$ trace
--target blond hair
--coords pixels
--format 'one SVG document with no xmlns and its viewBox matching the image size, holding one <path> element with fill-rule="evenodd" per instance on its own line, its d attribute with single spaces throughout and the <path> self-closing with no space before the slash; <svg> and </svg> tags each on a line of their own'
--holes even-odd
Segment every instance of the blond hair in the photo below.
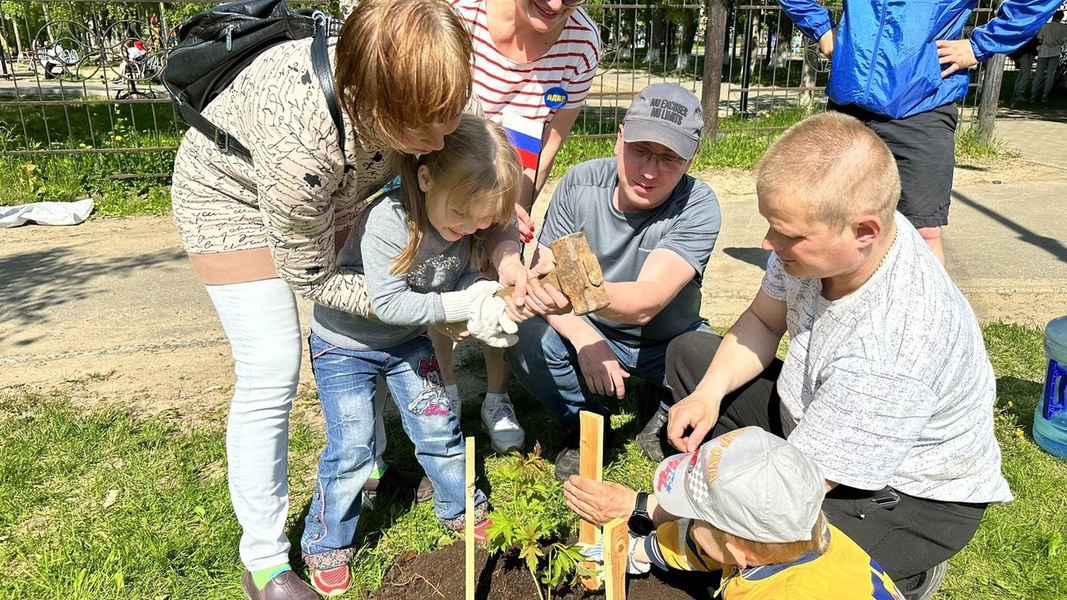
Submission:
<svg viewBox="0 0 1067 600">
<path fill-rule="evenodd" d="M 807 552 L 813 552 L 819 555 L 823 554 L 829 545 L 825 535 L 828 523 L 825 513 L 820 511 L 819 516 L 811 531 L 811 539 L 784 543 L 770 543 L 753 541 L 723 531 L 708 523 L 709 532 L 717 544 L 722 548 L 729 542 L 745 550 L 752 555 L 753 561 L 760 565 L 787 563 L 795 560 Z"/>
<path fill-rule="evenodd" d="M 470 37 L 458 15 L 446 0 L 362 0 L 342 26 L 336 49 L 337 61 L 335 79 L 339 103 L 348 115 L 360 137 L 395 148 L 403 146 L 403 141 L 424 132 L 435 124 L 447 123 L 460 114 L 470 98 L 472 81 L 471 59 L 473 51 Z"/>
<path fill-rule="evenodd" d="M 425 195 L 418 185 L 418 170 L 422 165 L 428 169 L 432 191 L 447 194 L 447 207 L 463 214 L 469 213 L 476 205 L 489 208 L 495 225 L 510 224 L 521 189 L 523 174 L 518 155 L 501 126 L 479 116 L 463 114 L 456 130 L 444 138 L 444 145 L 442 149 L 418 158 L 407 154 L 401 166 L 401 181 L 404 207 L 408 218 L 409 242 L 395 259 L 391 270 L 394 274 L 408 271 L 416 255 L 425 230 L 431 226 L 427 215 Z"/>
<path fill-rule="evenodd" d="M 757 195 L 762 198 L 777 198 L 805 202 L 815 219 L 825 224 L 843 227 L 859 214 L 872 213 L 889 223 L 900 197 L 900 182 L 896 163 L 889 149 L 878 136 L 857 119 L 841 113 L 827 112 L 810 117 L 791 127 L 771 145 L 757 165 Z"/>
</svg>

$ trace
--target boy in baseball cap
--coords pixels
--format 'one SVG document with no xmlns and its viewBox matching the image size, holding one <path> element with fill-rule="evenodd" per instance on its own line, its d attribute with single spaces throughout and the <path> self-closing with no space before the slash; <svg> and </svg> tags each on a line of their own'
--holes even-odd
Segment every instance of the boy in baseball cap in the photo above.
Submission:
<svg viewBox="0 0 1067 600">
<path fill-rule="evenodd" d="M 767 598 L 813 599 L 842 598 L 901 599 L 891 579 L 854 541 L 828 523 L 820 507 L 825 493 L 825 480 L 818 466 L 788 442 L 759 428 L 749 427 L 724 434 L 702 445 L 696 452 L 669 457 L 660 464 L 655 475 L 655 495 L 662 509 L 681 519 L 661 524 L 654 533 L 632 545 L 631 567 L 647 563 L 663 569 L 671 568 L 695 571 L 724 571 L 719 591 L 726 600 Z"/>
</svg>

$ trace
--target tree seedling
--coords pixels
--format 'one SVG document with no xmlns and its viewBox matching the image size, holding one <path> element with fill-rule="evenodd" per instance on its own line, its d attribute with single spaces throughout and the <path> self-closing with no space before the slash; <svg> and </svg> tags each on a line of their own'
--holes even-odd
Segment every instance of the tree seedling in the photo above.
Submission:
<svg viewBox="0 0 1067 600">
<path fill-rule="evenodd" d="M 515 549 L 533 578 L 541 600 L 551 600 L 554 590 L 565 583 L 575 583 L 578 578 L 592 575 L 596 572 L 581 565 L 584 559 L 578 546 L 552 541 L 564 527 L 563 514 L 559 506 L 559 500 L 562 496 L 562 484 L 551 475 L 551 466 L 541 456 L 541 449 L 538 443 L 532 453 L 524 456 L 517 452 L 506 459 L 498 471 L 501 481 L 495 485 L 494 496 L 500 498 L 489 517 L 493 523 L 487 528 L 487 546 L 492 553 L 502 553 Z"/>
</svg>

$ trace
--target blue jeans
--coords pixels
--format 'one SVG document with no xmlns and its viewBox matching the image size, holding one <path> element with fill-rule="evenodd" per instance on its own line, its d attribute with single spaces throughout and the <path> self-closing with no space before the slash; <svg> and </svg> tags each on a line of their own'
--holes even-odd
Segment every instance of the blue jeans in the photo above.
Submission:
<svg viewBox="0 0 1067 600">
<path fill-rule="evenodd" d="M 580 430 L 579 412 L 585 410 L 607 416 L 608 412 L 597 396 L 586 387 L 584 378 L 578 368 L 577 352 L 571 343 L 563 338 L 543 317 L 533 317 L 519 325 L 517 344 L 507 349 L 505 353 L 513 375 L 528 392 L 540 400 L 563 426 L 574 431 Z M 665 374 L 665 357 L 669 341 L 638 347 L 629 346 L 600 334 L 614 352 L 622 368 L 629 373 L 661 388 L 668 389 Z M 702 320 L 689 330 L 711 331 Z M 597 327 L 585 319 L 590 326 Z"/>
<path fill-rule="evenodd" d="M 350 561 L 361 504 L 361 491 L 374 466 L 376 437 L 374 404 L 376 375 L 383 375 L 401 415 L 402 425 L 415 447 L 416 457 L 434 486 L 434 509 L 440 520 L 453 519 L 465 511 L 464 441 L 458 421 L 448 402 L 434 350 L 428 337 L 420 336 L 397 346 L 382 350 L 358 351 L 333 346 L 313 333 L 309 339 L 313 370 L 326 424 L 326 446 L 320 456 L 317 478 L 301 542 L 306 564 L 317 569 L 328 569 Z M 486 501 L 480 490 L 476 495 L 476 504 Z"/>
</svg>

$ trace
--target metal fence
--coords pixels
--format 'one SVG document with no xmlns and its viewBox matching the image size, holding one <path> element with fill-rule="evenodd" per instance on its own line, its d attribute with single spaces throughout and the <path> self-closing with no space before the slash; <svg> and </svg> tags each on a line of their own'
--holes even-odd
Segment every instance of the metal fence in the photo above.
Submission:
<svg viewBox="0 0 1067 600">
<path fill-rule="evenodd" d="M 169 100 L 155 79 L 165 63 L 168 44 L 172 42 L 179 15 L 162 3 L 145 0 L 123 0 L 119 2 L 3 2 L 0 24 L 0 41 L 3 47 L 0 84 L 0 155 L 42 160 L 46 157 L 76 156 L 97 162 L 99 169 L 89 169 L 115 177 L 169 177 L 173 154 L 184 128 L 178 122 Z"/>
<path fill-rule="evenodd" d="M 132 0 L 5 1 L 0 10 L 0 156 L 99 155 L 108 177 L 169 176 L 170 163 L 185 126 L 179 121 L 156 77 L 166 62 L 166 52 L 181 21 L 215 2 Z M 691 3 L 684 0 L 659 0 L 640 4 L 619 2 L 584 5 L 600 26 L 603 44 L 601 63 L 587 105 L 573 132 L 574 137 L 607 137 L 613 135 L 633 97 L 650 82 L 673 81 L 683 85 L 704 99 L 710 137 L 731 134 L 733 123 L 773 111 L 797 107 L 818 109 L 826 100 L 822 92 L 830 67 L 813 42 L 805 39 L 773 0 L 768 4 L 728 4 L 728 0 Z M 973 72 L 972 92 L 963 102 L 965 120 L 974 111 L 985 66 Z M 991 19 L 996 0 L 982 0 L 971 18 L 970 27 Z"/>
<path fill-rule="evenodd" d="M 603 49 L 600 70 L 577 133 L 596 131 L 602 135 L 612 134 L 614 121 L 620 120 L 631 100 L 645 85 L 659 81 L 677 81 L 705 100 L 705 113 L 715 113 L 706 132 L 713 136 L 740 131 L 751 133 L 754 128 L 734 129 L 730 123 L 782 109 L 801 108 L 817 110 L 825 105 L 824 89 L 829 75 L 829 60 L 818 52 L 818 44 L 804 37 L 776 2 L 750 3 L 711 0 L 698 4 L 609 4 L 585 5 L 601 26 Z M 972 68 L 971 91 L 961 104 L 964 121 L 976 116 L 980 88 L 989 63 Z M 995 16 L 997 0 L 979 0 L 964 34 Z M 719 90 L 706 89 L 705 82 L 715 80 Z M 590 120 L 600 123 L 599 130 Z"/>
</svg>

